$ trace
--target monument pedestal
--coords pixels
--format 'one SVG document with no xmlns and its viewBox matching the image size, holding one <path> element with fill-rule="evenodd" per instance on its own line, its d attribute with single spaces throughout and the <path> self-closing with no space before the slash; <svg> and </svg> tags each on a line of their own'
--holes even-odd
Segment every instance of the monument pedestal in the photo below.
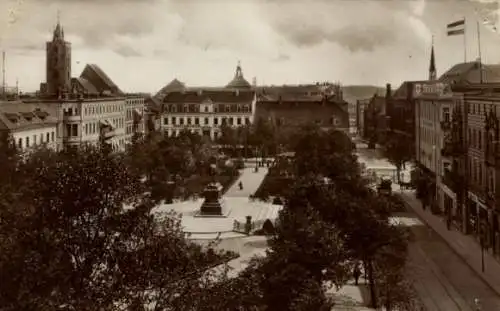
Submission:
<svg viewBox="0 0 500 311">
<path fill-rule="evenodd" d="M 223 187 L 219 184 L 211 183 L 206 186 L 203 193 L 204 201 L 200 207 L 200 211 L 194 217 L 227 217 L 227 212 L 228 212 L 223 203 L 220 199 L 220 193 Z"/>
</svg>

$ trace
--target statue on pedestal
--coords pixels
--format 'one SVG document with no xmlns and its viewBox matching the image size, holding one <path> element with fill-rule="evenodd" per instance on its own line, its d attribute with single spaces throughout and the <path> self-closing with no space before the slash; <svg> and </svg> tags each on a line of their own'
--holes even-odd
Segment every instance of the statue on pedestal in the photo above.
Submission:
<svg viewBox="0 0 500 311">
<path fill-rule="evenodd" d="M 222 207 L 220 201 L 220 192 L 222 187 L 218 184 L 212 182 L 206 186 L 203 192 L 204 199 L 205 199 L 200 209 L 201 215 L 222 215 Z"/>
</svg>

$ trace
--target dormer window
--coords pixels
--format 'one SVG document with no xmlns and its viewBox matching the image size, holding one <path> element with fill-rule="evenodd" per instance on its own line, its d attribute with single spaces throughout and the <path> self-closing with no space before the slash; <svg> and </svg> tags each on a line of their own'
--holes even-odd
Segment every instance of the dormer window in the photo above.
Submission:
<svg viewBox="0 0 500 311">
<path fill-rule="evenodd" d="M 31 122 L 34 115 L 31 113 L 22 113 L 22 115 L 26 120 L 30 122 L 30 120 Z"/>
</svg>

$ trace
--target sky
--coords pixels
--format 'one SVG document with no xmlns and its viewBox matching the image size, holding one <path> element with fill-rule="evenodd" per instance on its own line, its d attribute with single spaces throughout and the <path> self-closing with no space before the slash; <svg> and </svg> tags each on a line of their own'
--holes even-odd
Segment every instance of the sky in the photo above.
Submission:
<svg viewBox="0 0 500 311">
<path fill-rule="evenodd" d="M 464 61 L 464 41 L 462 36 L 446 37 L 446 25 L 463 17 L 467 19 L 466 48 L 468 61 L 478 58 L 478 46 L 475 8 L 479 9 L 481 15 L 494 13 L 498 5 L 489 0 L 49 0 L 0 0 L 0 48 L 6 52 L 6 83 L 13 86 L 18 81 L 22 92 L 38 90 L 40 82 L 45 82 L 45 42 L 51 39 L 58 15 L 65 32 L 65 38 L 72 43 L 72 76 L 79 76 L 86 63 L 98 64 L 122 90 L 129 92 L 156 92 L 175 77 L 190 86 L 223 86 L 233 78 L 237 62 L 241 61 L 244 75 L 250 83 L 255 76 L 258 85 L 309 83 L 319 81 L 338 81 L 345 85 L 383 85 L 390 83 L 397 85 L 406 80 L 425 80 L 428 75 L 430 49 L 433 35 L 438 75 L 456 63 Z M 481 46 L 483 63 L 500 63 L 500 35 L 481 26 Z"/>
</svg>

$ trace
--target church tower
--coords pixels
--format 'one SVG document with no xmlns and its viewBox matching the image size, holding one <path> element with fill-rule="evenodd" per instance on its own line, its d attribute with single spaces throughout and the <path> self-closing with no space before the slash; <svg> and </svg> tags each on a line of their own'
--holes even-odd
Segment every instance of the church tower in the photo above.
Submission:
<svg viewBox="0 0 500 311">
<path fill-rule="evenodd" d="M 435 63 L 434 46 L 433 41 L 432 39 L 431 53 L 430 60 L 429 75 L 429 79 L 430 81 L 434 81 L 437 79 L 437 75 Z"/>
<path fill-rule="evenodd" d="M 52 41 L 46 42 L 46 83 L 47 93 L 51 95 L 58 96 L 62 95 L 62 94 L 71 90 L 71 44 L 64 39 L 64 31 L 60 23 L 58 15 L 57 25 L 54 30 Z"/>
</svg>

